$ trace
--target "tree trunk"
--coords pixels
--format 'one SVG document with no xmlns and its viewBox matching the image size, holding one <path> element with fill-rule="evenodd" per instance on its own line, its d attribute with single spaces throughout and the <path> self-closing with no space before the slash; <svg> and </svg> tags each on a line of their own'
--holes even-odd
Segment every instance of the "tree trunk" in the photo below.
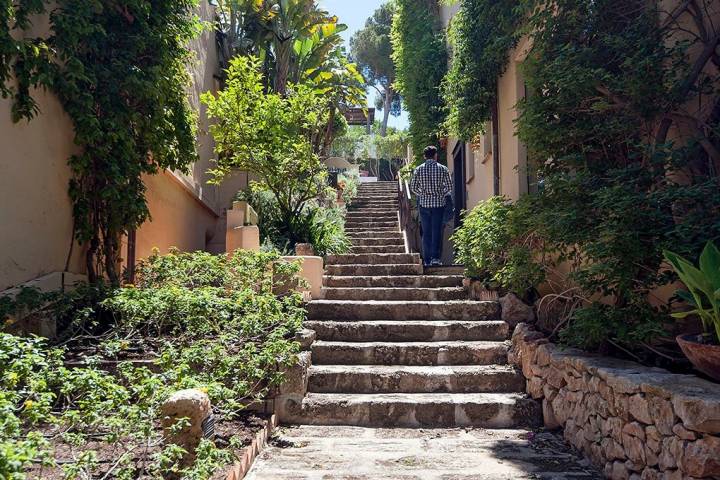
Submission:
<svg viewBox="0 0 720 480">
<path fill-rule="evenodd" d="M 395 93 L 392 88 L 393 87 L 387 86 L 384 91 L 383 119 L 380 133 L 381 137 L 385 137 L 387 134 L 388 123 L 390 114 L 391 107 L 394 99 Z"/>
<path fill-rule="evenodd" d="M 283 96 L 286 94 L 288 78 L 290 69 L 291 51 L 292 46 L 291 41 L 287 40 L 288 41 L 278 41 L 276 45 L 276 67 L 275 88 L 275 92 Z"/>
</svg>

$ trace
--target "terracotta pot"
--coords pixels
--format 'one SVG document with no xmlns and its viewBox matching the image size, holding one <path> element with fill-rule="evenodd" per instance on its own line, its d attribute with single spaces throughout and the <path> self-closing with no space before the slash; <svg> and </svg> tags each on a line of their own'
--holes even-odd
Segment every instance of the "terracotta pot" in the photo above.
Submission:
<svg viewBox="0 0 720 480">
<path fill-rule="evenodd" d="M 700 343 L 696 340 L 698 335 L 679 335 L 676 339 L 683 352 L 692 363 L 696 369 L 716 380 L 720 382 L 720 346 Z"/>
</svg>

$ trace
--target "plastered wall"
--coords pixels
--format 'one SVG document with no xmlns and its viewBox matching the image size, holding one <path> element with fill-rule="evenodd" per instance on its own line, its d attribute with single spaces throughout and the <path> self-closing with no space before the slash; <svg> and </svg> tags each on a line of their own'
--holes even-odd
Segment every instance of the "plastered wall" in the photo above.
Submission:
<svg viewBox="0 0 720 480">
<path fill-rule="evenodd" d="M 72 207 L 67 192 L 70 175 L 67 160 L 74 150 L 72 123 L 51 93 L 33 92 L 40 107 L 40 114 L 30 122 L 13 123 L 10 116 L 11 101 L 0 99 L 0 292 L 38 278 L 65 270 L 72 234 Z M 209 123 L 199 97 L 205 91 L 217 89 L 217 59 L 214 32 L 206 31 L 190 45 L 196 57 L 188 66 L 193 82 L 188 89 L 189 100 L 199 114 L 198 145 L 199 161 L 192 166 L 188 175 L 170 171 L 145 179 L 148 188 L 147 197 L 152 219 L 138 230 L 136 252 L 138 260 L 148 255 L 156 247 L 163 252 L 174 246 L 184 250 L 209 250 L 220 252 L 225 250 L 224 209 L 230 207 L 232 196 L 247 184 L 246 174 L 236 174 L 220 187 L 207 185 L 207 171 L 212 165 L 214 143 L 208 131 Z M 83 248 L 75 243 L 68 265 L 68 272 L 80 274 L 85 273 Z M 205 20 L 213 20 L 213 8 L 204 0 L 199 7 L 199 16 Z M 36 30 L 42 26 L 47 30 L 47 21 L 41 18 L 36 21 Z"/>
</svg>

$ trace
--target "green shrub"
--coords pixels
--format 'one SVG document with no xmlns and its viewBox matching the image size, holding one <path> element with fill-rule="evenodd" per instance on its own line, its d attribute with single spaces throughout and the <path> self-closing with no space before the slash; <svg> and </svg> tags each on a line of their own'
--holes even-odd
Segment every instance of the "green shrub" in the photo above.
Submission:
<svg viewBox="0 0 720 480">
<path fill-rule="evenodd" d="M 300 294 L 291 292 L 279 297 L 274 293 L 293 281 L 300 265 L 282 262 L 277 253 L 256 253 L 239 251 L 231 258 L 203 253 L 174 253 L 152 256 L 138 266 L 136 285 L 110 292 L 99 308 L 113 313 L 116 325 L 98 339 L 76 338 L 67 340 L 62 348 L 53 348 L 44 340 L 0 334 L 0 478 L 21 479 L 41 466 L 62 471 L 67 479 L 109 476 L 113 478 L 167 478 L 170 473 L 181 478 L 209 478 L 209 473 L 232 461 L 239 441 L 230 439 L 230 446 L 203 442 L 194 465 L 180 466 L 181 450 L 174 446 L 146 449 L 147 445 L 162 445 L 162 432 L 158 429 L 160 404 L 172 393 L 183 388 L 202 388 L 209 393 L 219 421 L 235 419 L 249 403 L 263 397 L 282 380 L 282 368 L 294 364 L 299 345 L 293 339 L 305 316 Z M 57 465 L 51 443 L 70 445 L 80 454 Z M 154 370 L 125 361 L 140 352 L 146 358 L 157 358 Z M 112 450 L 112 463 L 98 461 L 98 449 Z M 65 365 L 69 359 L 83 361 L 79 367 Z M 106 360 L 120 360 L 115 369 L 109 369 Z"/>
<path fill-rule="evenodd" d="M 346 205 L 350 205 L 355 197 L 357 197 L 359 184 L 360 180 L 357 172 L 352 171 L 341 174 L 338 178 L 338 182 L 344 183 L 344 188 L 342 192 L 342 198 Z"/>
<path fill-rule="evenodd" d="M 462 225 L 455 233 L 452 238 L 456 251 L 456 260 L 465 266 L 469 276 L 486 282 L 490 287 L 499 288 L 513 292 L 526 299 L 529 292 L 544 280 L 544 269 L 535 259 L 536 252 L 532 249 L 533 245 L 529 242 L 532 237 L 522 204 L 516 206 L 503 197 L 494 197 L 476 206 L 472 211 L 466 213 Z"/>
<path fill-rule="evenodd" d="M 248 190 L 239 193 L 237 198 L 248 202 L 258 213 L 260 234 L 265 246 L 288 255 L 294 254 L 296 243 L 308 243 L 312 245 L 317 255 L 341 254 L 349 251 L 351 245 L 345 230 L 344 210 L 334 205 L 334 201 L 331 197 L 335 195 L 335 190 L 331 188 L 332 194 L 315 200 L 306 202 L 305 206 L 289 221 L 281 214 L 278 204 L 273 194 L 254 185 Z"/>
</svg>

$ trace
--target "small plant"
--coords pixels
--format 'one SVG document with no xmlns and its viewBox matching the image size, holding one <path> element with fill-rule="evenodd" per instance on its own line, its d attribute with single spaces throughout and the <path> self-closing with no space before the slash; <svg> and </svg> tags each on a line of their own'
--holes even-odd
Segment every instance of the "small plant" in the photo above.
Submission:
<svg viewBox="0 0 720 480">
<path fill-rule="evenodd" d="M 678 290 L 676 295 L 693 307 L 689 311 L 674 313 L 673 317 L 680 319 L 685 318 L 691 315 L 696 315 L 701 319 L 706 337 L 715 336 L 714 343 L 720 343 L 720 251 L 713 242 L 708 242 L 700 256 L 698 267 L 694 266 L 691 262 L 676 254 L 668 251 L 663 252 L 666 258 L 687 288 L 687 290 Z"/>
<path fill-rule="evenodd" d="M 492 287 L 505 289 L 524 297 L 544 280 L 544 270 L 541 264 L 536 261 L 530 240 L 531 236 L 523 221 L 523 216 L 518 214 L 519 208 L 503 197 L 494 197 L 482 203 L 465 215 L 463 224 L 451 238 L 457 250 L 456 257 L 457 261 L 465 266 L 469 276 L 480 280 Z"/>
<path fill-rule="evenodd" d="M 359 176 L 356 172 L 352 171 L 340 175 L 338 179 L 338 185 L 342 188 L 341 196 L 346 205 L 350 205 L 356 196 L 357 198 L 359 182 Z"/>
</svg>

